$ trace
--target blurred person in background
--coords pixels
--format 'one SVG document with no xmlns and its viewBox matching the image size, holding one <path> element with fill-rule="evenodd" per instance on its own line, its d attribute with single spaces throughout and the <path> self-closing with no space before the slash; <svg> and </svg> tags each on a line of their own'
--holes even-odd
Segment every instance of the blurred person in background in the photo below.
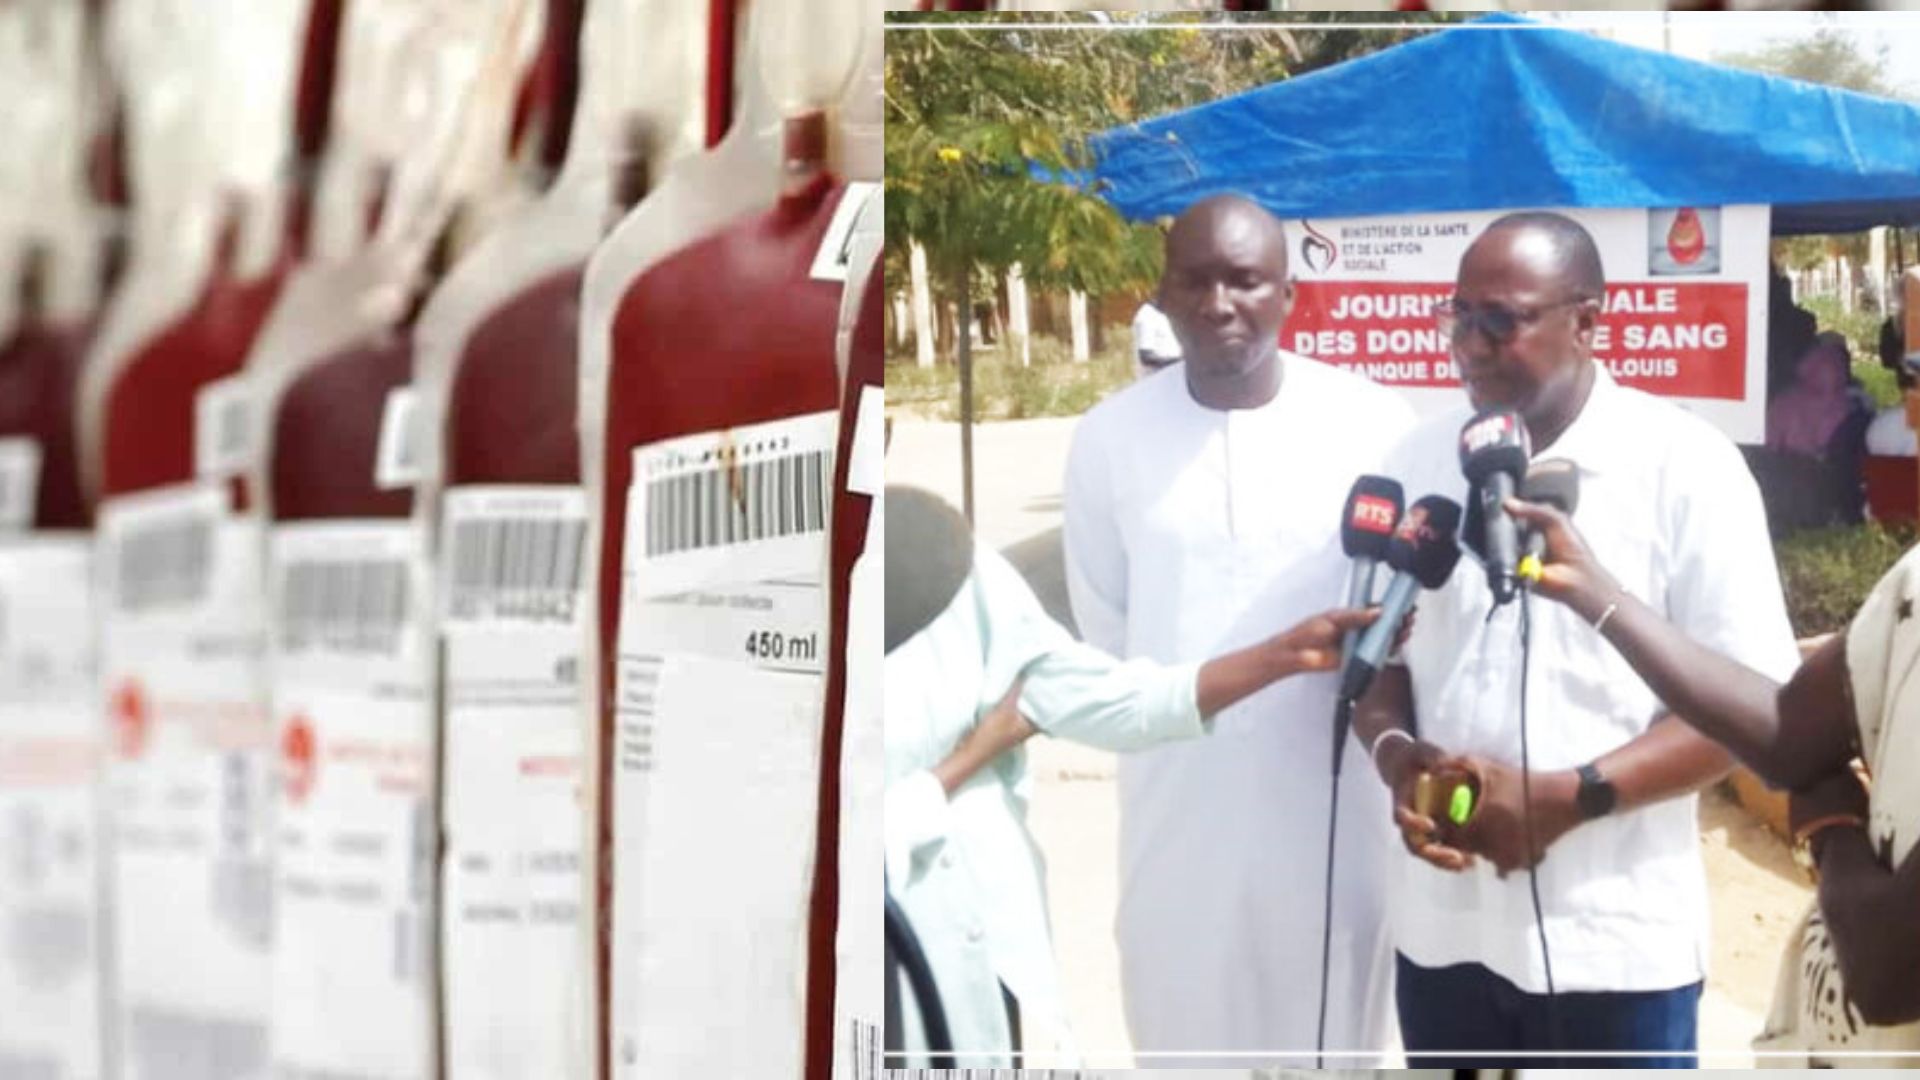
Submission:
<svg viewBox="0 0 1920 1080">
<path fill-rule="evenodd" d="M 1829 524 L 1859 524 L 1864 518 L 1863 463 L 1866 431 L 1873 418 L 1872 406 L 1851 374 L 1851 357 L 1845 337 L 1835 331 L 1821 332 L 1796 362 L 1793 381 L 1773 399 L 1767 410 L 1766 445 L 1770 462 L 1769 509 L 1776 532 Z"/>
<path fill-rule="evenodd" d="M 1170 322 L 1153 300 L 1149 299 L 1141 305 L 1132 322 L 1132 332 L 1136 362 L 1136 378 L 1145 377 L 1180 361 L 1183 354 Z"/>
</svg>

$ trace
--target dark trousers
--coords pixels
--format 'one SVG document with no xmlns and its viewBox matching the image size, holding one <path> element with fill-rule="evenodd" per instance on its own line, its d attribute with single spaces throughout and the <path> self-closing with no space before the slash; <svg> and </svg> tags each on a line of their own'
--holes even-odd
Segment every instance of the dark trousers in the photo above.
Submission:
<svg viewBox="0 0 1920 1080">
<path fill-rule="evenodd" d="M 1481 964 L 1469 963 L 1434 969 L 1417 966 L 1401 955 L 1396 957 L 1398 1014 L 1409 1068 L 1503 1068 L 1576 1067 L 1596 1069 L 1693 1068 L 1697 1063 L 1697 1021 L 1701 983 L 1664 991 L 1559 993 L 1550 1004 L 1547 995 L 1527 993 Z M 1503 1057 L 1500 1052 L 1548 1053 L 1555 1051 L 1645 1051 L 1645 1057 Z"/>
</svg>

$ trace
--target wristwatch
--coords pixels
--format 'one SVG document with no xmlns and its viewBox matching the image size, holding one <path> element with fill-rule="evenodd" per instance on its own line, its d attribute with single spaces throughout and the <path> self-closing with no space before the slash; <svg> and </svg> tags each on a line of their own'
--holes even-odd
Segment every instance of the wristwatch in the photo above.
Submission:
<svg viewBox="0 0 1920 1080">
<path fill-rule="evenodd" d="M 1617 793 L 1613 785 L 1604 778 L 1592 762 L 1579 766 L 1576 770 L 1579 782 L 1576 798 L 1576 803 L 1584 820 L 1592 820 L 1607 815 L 1616 807 Z"/>
</svg>

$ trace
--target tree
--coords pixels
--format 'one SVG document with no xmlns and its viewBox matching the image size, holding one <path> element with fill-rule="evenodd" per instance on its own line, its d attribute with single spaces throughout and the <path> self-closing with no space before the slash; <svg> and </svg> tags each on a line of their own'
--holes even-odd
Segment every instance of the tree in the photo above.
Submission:
<svg viewBox="0 0 1920 1080">
<path fill-rule="evenodd" d="M 1811 34 L 1779 39 L 1753 51 L 1716 54 L 1713 60 L 1723 64 L 1883 97 L 1907 99 L 1911 95 L 1886 77 L 1890 50 L 1883 41 L 1868 46 L 1835 26 L 1825 24 Z M 1857 271 L 1868 263 L 1869 239 L 1866 232 L 1840 235 L 1811 235 L 1775 239 L 1772 246 L 1774 260 L 1786 269 L 1804 271 L 1846 258 Z"/>
<path fill-rule="evenodd" d="M 1885 77 L 1889 60 L 1888 46 L 1882 41 L 1867 47 L 1839 28 L 1830 25 L 1818 27 L 1813 34 L 1781 39 L 1753 51 L 1715 54 L 1714 62 L 1884 97 L 1905 98 L 1908 94 Z"/>
<path fill-rule="evenodd" d="M 965 267 L 982 266 L 995 275 L 1020 262 L 1034 287 L 1074 289 L 1093 294 L 1152 285 L 1161 270 L 1160 234 L 1154 227 L 1127 223 L 1090 188 L 1036 179 L 1034 168 L 1055 176 L 1079 174 L 1091 164 L 1086 140 L 1095 133 L 1319 69 L 1432 31 L 1435 19 L 1405 20 L 1404 27 L 1345 29 L 1346 14 L 1316 13 L 1232 31 L 1202 29 L 1199 24 L 1229 19 L 1225 14 L 1176 16 L 1118 13 L 1089 16 L 1053 14 L 997 17 L 991 30 L 976 18 L 935 14 L 894 17 L 904 28 L 888 34 L 886 69 L 886 232 L 888 245 L 923 244 L 942 291 L 956 290 Z M 1087 30 L 1025 28 L 1039 21 L 1088 20 Z M 1159 27 L 1105 33 L 1093 23 Z"/>
</svg>

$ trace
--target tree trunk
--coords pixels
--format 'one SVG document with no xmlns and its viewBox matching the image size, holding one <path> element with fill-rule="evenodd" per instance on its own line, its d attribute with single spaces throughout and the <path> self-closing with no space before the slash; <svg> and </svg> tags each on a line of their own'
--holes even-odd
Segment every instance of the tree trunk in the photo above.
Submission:
<svg viewBox="0 0 1920 1080">
<path fill-rule="evenodd" d="M 1022 267 L 1017 263 L 1009 268 L 1007 275 L 1010 355 L 1016 355 L 1022 368 L 1030 366 L 1030 325 L 1028 295 Z"/>
<path fill-rule="evenodd" d="M 959 328 L 958 353 L 961 405 L 962 481 L 963 512 L 971 528 L 974 520 L 973 462 L 972 441 L 973 411 L 971 335 L 965 326 Z M 970 269 L 963 262 L 956 276 L 956 288 L 961 310 L 971 310 Z"/>
<path fill-rule="evenodd" d="M 935 361 L 935 332 L 926 252 L 922 245 L 916 243 L 911 246 L 910 267 L 912 302 L 916 343 L 916 363 L 923 368 L 931 368 Z"/>
<path fill-rule="evenodd" d="M 1087 362 L 1090 358 L 1088 327 L 1087 296 L 1082 292 L 1075 290 L 1070 291 L 1069 314 L 1071 329 L 1072 359 L 1076 362 Z"/>
</svg>

